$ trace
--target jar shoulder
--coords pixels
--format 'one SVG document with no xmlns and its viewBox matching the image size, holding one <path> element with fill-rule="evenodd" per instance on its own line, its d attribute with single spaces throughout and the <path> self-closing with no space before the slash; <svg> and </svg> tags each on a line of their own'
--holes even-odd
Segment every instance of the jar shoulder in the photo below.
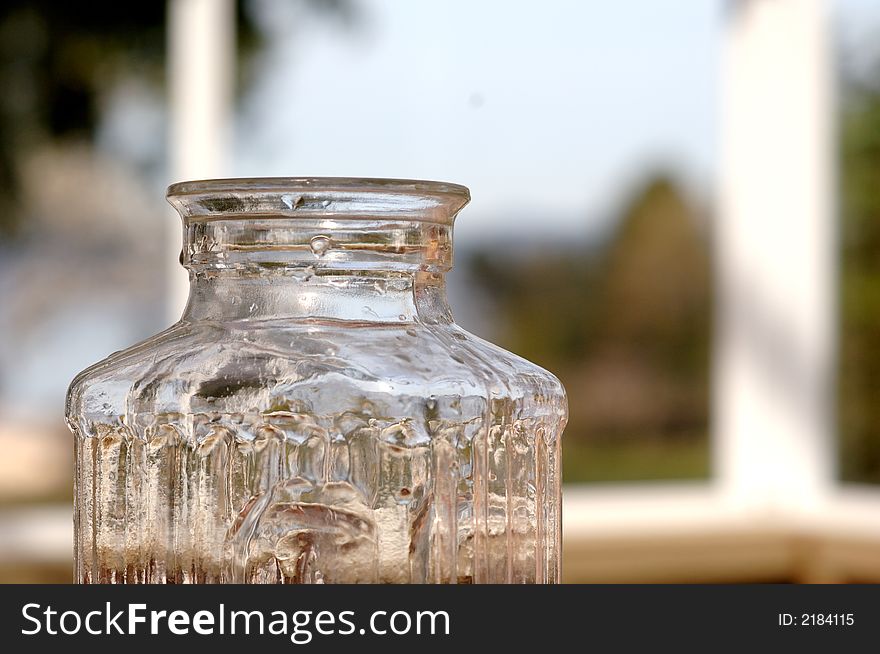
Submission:
<svg viewBox="0 0 880 654">
<path fill-rule="evenodd" d="M 186 323 L 177 323 L 171 327 L 127 348 L 113 353 L 78 373 L 67 388 L 65 414 L 70 427 L 75 429 L 75 422 L 83 416 L 92 419 L 119 414 L 133 385 L 150 374 L 151 363 L 169 358 L 186 351 L 197 342 L 197 333 Z"/>
<path fill-rule="evenodd" d="M 548 400 L 567 404 L 566 392 L 561 382 L 553 373 L 530 361 L 493 343 L 471 333 L 456 325 L 452 325 L 451 329 L 458 333 L 478 360 L 484 362 L 488 373 L 494 381 L 499 381 L 510 388 L 511 392 L 516 393 L 528 392 L 541 394 Z"/>
<path fill-rule="evenodd" d="M 428 325 L 418 323 L 357 325 L 329 322 L 218 323 L 208 322 L 180 323 L 141 343 L 113 354 L 82 372 L 70 383 L 65 414 L 74 429 L 79 422 L 113 421 L 131 413 L 231 412 L 291 405 L 291 398 L 306 402 L 308 410 L 334 410 L 329 404 L 363 398 L 383 397 L 388 404 L 406 405 L 404 398 L 446 397 L 479 398 L 488 396 L 537 397 L 555 405 L 565 405 L 565 394 L 560 382 L 551 373 L 452 324 Z"/>
</svg>

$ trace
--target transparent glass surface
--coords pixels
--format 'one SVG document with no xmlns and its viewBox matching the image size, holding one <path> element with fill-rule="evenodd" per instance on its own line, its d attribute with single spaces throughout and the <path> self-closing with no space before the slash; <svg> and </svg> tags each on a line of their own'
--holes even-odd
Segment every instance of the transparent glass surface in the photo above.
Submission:
<svg viewBox="0 0 880 654">
<path fill-rule="evenodd" d="M 563 389 L 554 375 L 467 332 L 454 323 L 445 295 L 445 273 L 451 268 L 453 219 L 470 198 L 465 187 L 432 182 L 338 179 L 256 179 L 189 182 L 171 185 L 167 197 L 183 218 L 184 244 L 181 259 L 190 276 L 190 298 L 181 320 L 170 328 L 81 372 L 69 387 L 66 414 L 76 448 L 75 531 L 75 579 L 82 583 L 550 583 L 558 581 L 560 545 L 560 438 L 568 413 Z"/>
</svg>

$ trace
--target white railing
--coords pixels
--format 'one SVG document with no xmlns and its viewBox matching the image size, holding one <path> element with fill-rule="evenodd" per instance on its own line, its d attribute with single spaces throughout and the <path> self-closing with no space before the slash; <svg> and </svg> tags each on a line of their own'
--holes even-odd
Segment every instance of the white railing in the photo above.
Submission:
<svg viewBox="0 0 880 654">
<path fill-rule="evenodd" d="M 167 34 L 170 127 L 169 134 L 169 162 L 170 178 L 175 181 L 212 178 L 228 176 L 231 156 L 234 78 L 236 67 L 235 0 L 169 0 Z M 188 292 L 188 279 L 178 261 L 181 239 L 180 218 L 169 209 L 169 261 L 168 316 L 172 322 L 180 317 Z"/>
</svg>

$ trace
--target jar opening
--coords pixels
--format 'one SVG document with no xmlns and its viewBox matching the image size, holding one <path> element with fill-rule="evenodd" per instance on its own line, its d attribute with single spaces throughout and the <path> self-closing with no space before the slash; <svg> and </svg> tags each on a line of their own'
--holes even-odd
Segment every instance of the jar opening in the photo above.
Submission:
<svg viewBox="0 0 880 654">
<path fill-rule="evenodd" d="M 177 182 L 168 187 L 166 197 L 184 219 L 210 220 L 238 216 L 253 216 L 302 217 L 319 215 L 340 220 L 363 217 L 405 217 L 411 220 L 451 224 L 455 216 L 470 200 L 469 189 L 460 185 L 442 182 L 397 179 L 280 177 L 276 178 L 247 178 L 219 179 Z"/>
<path fill-rule="evenodd" d="M 386 270 L 444 272 L 451 268 L 452 230 L 455 216 L 470 200 L 468 189 L 456 184 L 414 180 L 335 178 L 246 178 L 179 182 L 168 187 L 167 198 L 184 220 L 184 245 L 181 261 L 186 268 L 233 268 L 282 269 L 309 266 L 325 269 L 352 270 Z"/>
</svg>

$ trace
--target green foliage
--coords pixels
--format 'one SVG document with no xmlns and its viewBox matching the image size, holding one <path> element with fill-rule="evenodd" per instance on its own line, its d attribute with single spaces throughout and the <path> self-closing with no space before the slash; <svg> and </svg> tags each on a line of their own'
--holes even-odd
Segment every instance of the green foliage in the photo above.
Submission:
<svg viewBox="0 0 880 654">
<path fill-rule="evenodd" d="M 563 451 L 563 477 L 565 482 L 612 482 L 624 480 L 655 481 L 664 480 L 699 480 L 709 477 L 709 443 L 704 433 L 697 433 L 681 439 L 671 440 L 660 438 L 643 437 L 638 440 L 600 441 L 565 439 Z"/>
<path fill-rule="evenodd" d="M 76 137 L 90 138 L 98 119 L 101 93 L 123 73 L 143 75 L 161 81 L 163 69 L 165 2 L 128 3 L 96 3 L 50 2 L 46 0 L 6 0 L 0 9 L 0 83 L 5 91 L 0 96 L 0 232 L 12 233 L 20 216 L 17 206 L 19 183 L 17 169 L 19 154 L 42 141 Z"/>
<path fill-rule="evenodd" d="M 696 214 L 670 179 L 658 174 L 635 193 L 632 201 L 621 213 L 616 232 L 601 248 L 536 248 L 527 256 L 479 254 L 471 263 L 474 274 L 496 300 L 502 345 L 556 372 L 567 388 L 570 402 L 570 421 L 564 444 L 566 481 L 579 481 L 705 477 L 708 473 L 708 390 L 711 305 L 708 247 Z"/>
<path fill-rule="evenodd" d="M 54 2 L 47 0 L 5 0 L 0 7 L 0 126 L 0 236 L 14 234 L 22 213 L 19 206 L 18 155 L 43 141 L 75 137 L 90 140 L 100 117 L 102 93 L 122 79 L 136 77 L 153 81 L 158 88 L 164 83 L 167 1 L 102 3 L 86 2 Z M 251 13 L 240 0 L 236 5 L 236 31 L 239 57 L 237 71 L 240 81 L 246 75 L 248 55 L 257 49 L 260 39 Z M 349 27 L 358 23 L 360 14 L 354 0 L 307 0 L 304 4 L 308 11 Z"/>
<path fill-rule="evenodd" d="M 841 235 L 839 380 L 838 387 L 840 472 L 843 480 L 873 483 L 880 483 L 880 69 L 873 78 L 853 87 L 844 105 L 840 138 L 842 217 Z"/>
</svg>

